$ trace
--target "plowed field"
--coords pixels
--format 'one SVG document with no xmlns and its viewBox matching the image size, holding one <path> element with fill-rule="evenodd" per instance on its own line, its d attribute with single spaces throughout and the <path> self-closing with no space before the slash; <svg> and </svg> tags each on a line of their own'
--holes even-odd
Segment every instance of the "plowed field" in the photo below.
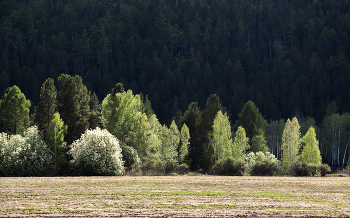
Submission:
<svg viewBox="0 0 350 218">
<path fill-rule="evenodd" d="M 0 178 L 0 217 L 23 217 L 27 216 L 44 217 L 100 217 L 104 216 L 121 217 L 262 217 L 350 217 L 350 179 L 342 177 L 313 177 L 309 178 L 281 177 L 229 177 L 207 176 L 183 176 L 137 177 L 123 176 L 121 177 L 66 177 L 36 178 Z"/>
</svg>

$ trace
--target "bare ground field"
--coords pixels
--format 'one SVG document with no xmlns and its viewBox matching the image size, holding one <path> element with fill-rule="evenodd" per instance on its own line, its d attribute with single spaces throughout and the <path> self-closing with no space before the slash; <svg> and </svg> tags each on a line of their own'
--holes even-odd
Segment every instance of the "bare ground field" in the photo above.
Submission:
<svg viewBox="0 0 350 218">
<path fill-rule="evenodd" d="M 137 177 L 124 176 L 120 177 L 70 177 L 0 178 L 0 217 L 125 217 L 350 217 L 350 179 L 345 177 L 313 177 L 309 178 L 281 177 L 230 177 L 208 176 L 143 176 Z"/>
</svg>

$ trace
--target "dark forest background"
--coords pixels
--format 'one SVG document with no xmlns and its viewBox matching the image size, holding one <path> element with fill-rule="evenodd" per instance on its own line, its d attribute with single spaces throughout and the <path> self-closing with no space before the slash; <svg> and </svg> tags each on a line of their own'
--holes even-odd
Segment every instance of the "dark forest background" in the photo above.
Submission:
<svg viewBox="0 0 350 218">
<path fill-rule="evenodd" d="M 153 108 L 161 123 L 169 124 L 178 111 L 185 112 L 190 102 L 198 102 L 200 108 L 204 108 L 207 98 L 212 94 L 217 94 L 223 106 L 229 114 L 232 121 L 236 120 L 238 114 L 248 100 L 254 101 L 266 120 L 276 120 L 296 116 L 302 121 L 305 117 L 313 117 L 319 124 L 325 116 L 327 105 L 334 100 L 340 113 L 349 112 L 350 76 L 349 54 L 350 50 L 350 2 L 346 0 L 297 0 L 191 0 L 127 0 L 123 1 L 109 0 L 24 0 L 2 0 L 0 4 L 0 96 L 9 86 L 18 85 L 27 98 L 31 100 L 33 106 L 38 105 L 40 88 L 44 81 L 50 77 L 56 79 L 60 74 L 80 75 L 88 89 L 95 92 L 101 101 L 119 81 L 127 88 L 149 96 Z"/>
</svg>

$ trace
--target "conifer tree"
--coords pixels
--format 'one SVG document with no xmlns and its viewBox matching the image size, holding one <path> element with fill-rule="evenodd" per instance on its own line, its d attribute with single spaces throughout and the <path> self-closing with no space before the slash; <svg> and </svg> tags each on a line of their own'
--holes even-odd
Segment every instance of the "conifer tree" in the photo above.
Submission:
<svg viewBox="0 0 350 218">
<path fill-rule="evenodd" d="M 237 123 L 236 121 L 237 126 L 241 126 L 245 129 L 247 137 L 250 139 L 252 139 L 256 136 L 260 134 L 260 130 L 264 131 L 265 127 L 268 125 L 266 120 L 265 120 L 253 101 L 249 100 L 245 105 L 241 112 L 238 116 L 238 118 Z"/>
<path fill-rule="evenodd" d="M 213 160 L 214 149 L 213 148 L 211 142 L 213 135 L 213 126 L 215 118 L 218 112 L 222 110 L 222 108 L 219 97 L 215 94 L 212 94 L 207 100 L 207 102 L 204 110 L 201 116 L 200 133 L 201 140 L 200 147 L 201 145 L 200 152 L 202 153 L 198 153 L 200 159 L 199 160 L 200 168 L 204 169 L 206 171 L 210 169 L 214 163 Z"/>
<path fill-rule="evenodd" d="M 188 108 L 184 114 L 184 117 L 183 122 L 186 123 L 189 129 L 190 135 L 190 140 L 189 157 L 191 164 L 191 170 L 195 170 L 199 169 L 199 155 L 202 153 L 200 145 L 200 128 L 201 112 L 198 106 L 198 103 L 194 102 L 192 102 L 188 107 Z"/>
<path fill-rule="evenodd" d="M 14 85 L 15 86 L 7 88 L 2 99 L 0 101 L 0 132 L 5 132 L 11 134 L 21 134 L 26 130 L 29 125 L 29 111 L 31 104 L 30 100 L 27 100 L 25 96 L 21 91 L 18 86 Z"/>
<path fill-rule="evenodd" d="M 43 84 L 40 91 L 40 101 L 36 110 L 34 121 L 40 131 L 42 131 L 44 135 L 45 136 L 51 120 L 56 110 L 57 102 L 57 92 L 54 83 L 54 79 L 50 78 L 48 78 Z"/>
<path fill-rule="evenodd" d="M 282 152 L 282 163 L 285 173 L 287 173 L 292 163 L 297 160 L 297 156 L 300 148 L 301 139 L 300 141 L 300 127 L 298 121 L 296 117 L 295 116 L 291 122 L 289 118 L 286 122 L 282 137 L 282 144 L 281 148 Z"/>
<path fill-rule="evenodd" d="M 89 119 L 91 114 L 89 104 L 90 100 L 90 96 L 86 87 L 83 83 L 81 76 L 75 76 L 73 77 L 69 75 L 63 74 L 58 77 L 60 92 L 58 98 L 58 105 L 57 107 L 62 119 L 68 128 L 66 138 L 67 143 L 70 144 L 75 140 L 79 139 L 81 135 L 89 128 Z"/>
<path fill-rule="evenodd" d="M 99 101 L 97 96 L 94 91 L 94 93 L 91 94 L 90 97 L 89 105 L 91 114 L 89 120 L 89 127 L 90 129 L 94 129 L 99 126 L 100 122 L 101 122 L 100 115 L 100 106 Z"/>
</svg>

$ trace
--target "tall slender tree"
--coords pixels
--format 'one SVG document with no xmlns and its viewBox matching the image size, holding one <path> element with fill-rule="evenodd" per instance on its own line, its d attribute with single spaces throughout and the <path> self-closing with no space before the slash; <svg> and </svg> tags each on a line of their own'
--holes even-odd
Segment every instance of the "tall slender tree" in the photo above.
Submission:
<svg viewBox="0 0 350 218">
<path fill-rule="evenodd" d="M 34 121 L 40 131 L 42 131 L 44 135 L 45 136 L 51 120 L 56 110 L 57 102 L 57 92 L 56 88 L 54 84 L 54 79 L 50 78 L 48 78 L 43 84 L 40 91 L 40 101 L 36 110 Z"/>
<path fill-rule="evenodd" d="M 94 129 L 99 126 L 101 122 L 100 115 L 100 108 L 101 106 L 98 99 L 98 98 L 94 91 L 90 96 L 90 98 L 89 105 L 91 114 L 89 118 L 89 127 L 90 129 Z"/>
<path fill-rule="evenodd" d="M 53 155 L 53 157 L 51 161 L 53 170 L 53 175 L 63 175 L 68 173 L 63 171 L 69 168 L 68 167 L 68 163 L 66 157 L 67 146 L 65 140 L 64 142 L 64 137 L 66 133 L 67 129 L 67 126 L 65 126 L 63 121 L 60 117 L 60 115 L 57 111 L 52 117 L 46 133 L 46 137 L 47 145 Z"/>
<path fill-rule="evenodd" d="M 184 123 L 182 126 L 180 134 L 180 140 L 179 155 L 178 154 L 179 160 L 179 164 L 185 163 L 186 158 L 187 158 L 190 141 L 190 133 L 188 128 L 186 124 Z"/>
<path fill-rule="evenodd" d="M 297 160 L 297 156 L 300 148 L 301 139 L 300 141 L 300 127 L 298 121 L 296 117 L 295 116 L 291 122 L 289 118 L 286 122 L 282 137 L 282 144 L 281 148 L 282 152 L 282 163 L 285 173 L 287 173 L 292 163 Z"/>
<path fill-rule="evenodd" d="M 216 116 L 214 121 L 211 142 L 214 152 L 213 156 L 214 160 L 214 163 L 220 160 L 225 159 L 232 158 L 232 145 L 233 147 L 231 128 L 229 120 L 227 114 L 223 114 L 220 110 Z"/>
</svg>

